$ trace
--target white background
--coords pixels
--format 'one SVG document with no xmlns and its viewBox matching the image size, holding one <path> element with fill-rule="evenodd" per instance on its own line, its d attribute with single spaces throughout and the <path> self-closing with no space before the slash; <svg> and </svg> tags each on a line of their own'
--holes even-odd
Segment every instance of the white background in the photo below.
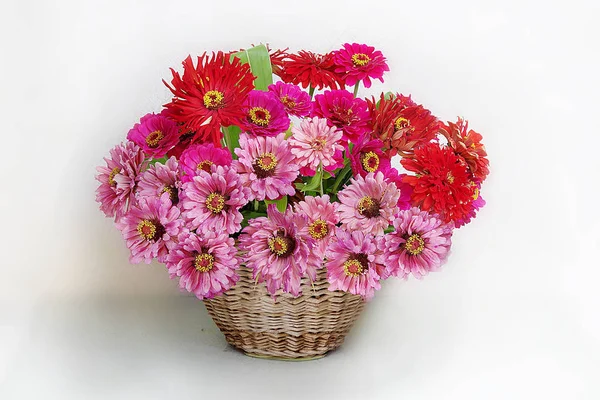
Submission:
<svg viewBox="0 0 600 400">
<path fill-rule="evenodd" d="M 2 1 L 0 16 L 1 176 L 0 399 L 163 399 L 167 398 L 270 399 L 600 399 L 600 260 L 598 121 L 600 11 L 597 1 L 359 1 L 128 1 L 28 1 Z M 467 116 L 473 129 L 483 133 L 491 164 L 491 175 L 481 191 L 488 204 L 473 223 L 455 233 L 453 255 L 443 270 L 420 281 L 388 282 L 368 308 L 340 350 L 317 362 L 287 363 L 250 359 L 229 348 L 198 300 L 180 294 L 162 266 L 128 265 L 126 248 L 111 221 L 103 218 L 94 201 L 94 168 L 142 114 L 157 110 L 170 98 L 161 81 L 188 53 L 245 47 L 251 43 L 269 42 L 275 47 L 308 48 L 319 52 L 335 49 L 348 40 L 372 44 L 384 52 L 391 68 L 385 83 L 372 89 L 408 92 L 443 119 Z"/>
</svg>

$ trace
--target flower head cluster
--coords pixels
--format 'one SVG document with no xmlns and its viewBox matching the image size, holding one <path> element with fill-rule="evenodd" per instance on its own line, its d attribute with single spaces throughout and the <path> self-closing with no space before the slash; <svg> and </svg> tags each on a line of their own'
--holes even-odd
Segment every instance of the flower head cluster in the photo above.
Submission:
<svg viewBox="0 0 600 400">
<path fill-rule="evenodd" d="M 255 284 L 263 284 L 272 296 L 298 297 L 311 284 L 371 299 L 386 278 L 422 277 L 440 268 L 449 257 L 453 230 L 470 222 L 485 204 L 480 191 L 489 171 L 489 163 L 481 135 L 469 128 L 465 120 L 443 123 L 427 109 L 403 94 L 383 94 L 366 99 L 359 96 L 361 85 L 369 89 L 375 79 L 381 81 L 389 68 L 382 52 L 366 44 L 346 43 L 338 50 L 320 55 L 309 51 L 272 50 L 262 45 L 240 52 L 218 52 L 184 59 L 182 73 L 172 69 L 172 79 L 166 84 L 173 96 L 160 113 L 147 113 L 127 132 L 127 141 L 113 148 L 102 166 L 98 167 L 96 199 L 105 215 L 114 219 L 129 250 L 131 263 L 164 262 L 171 278 L 178 280 L 180 289 L 192 293 L 201 300 L 214 298 L 235 287 L 240 279 L 247 280 L 251 270 Z M 274 77 L 264 72 L 271 71 L 282 80 L 268 85 Z"/>
</svg>

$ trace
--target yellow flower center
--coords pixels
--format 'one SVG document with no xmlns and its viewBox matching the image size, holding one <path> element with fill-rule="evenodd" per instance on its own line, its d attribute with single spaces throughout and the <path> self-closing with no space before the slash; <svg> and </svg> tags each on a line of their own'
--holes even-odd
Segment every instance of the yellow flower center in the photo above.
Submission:
<svg viewBox="0 0 600 400">
<path fill-rule="evenodd" d="M 347 276 L 350 276 L 357 277 L 363 274 L 363 267 L 361 263 L 357 260 L 355 259 L 351 259 L 353 260 L 347 260 L 343 265 L 344 271 Z"/>
<path fill-rule="evenodd" d="M 358 201 L 357 208 L 360 214 L 368 218 L 378 217 L 380 214 L 380 205 L 379 201 L 368 196 L 365 196 Z"/>
<path fill-rule="evenodd" d="M 158 130 L 152 132 L 146 137 L 145 141 L 149 148 L 156 148 L 161 140 L 165 137 L 162 131 Z"/>
<path fill-rule="evenodd" d="M 324 139 L 315 139 L 311 144 L 311 148 L 316 151 L 320 151 L 324 149 L 326 145 L 326 140 Z"/>
<path fill-rule="evenodd" d="M 361 158 L 361 163 L 363 167 L 363 169 L 367 172 L 376 172 L 378 169 L 380 161 L 378 155 L 372 151 L 369 151 L 369 152 L 362 154 L 360 158 Z"/>
<path fill-rule="evenodd" d="M 197 166 L 198 171 L 199 170 L 203 170 L 207 172 L 210 172 L 210 168 L 213 164 L 213 162 L 209 160 L 203 160 L 205 161 L 201 161 Z"/>
<path fill-rule="evenodd" d="M 316 219 L 313 223 L 310 224 L 308 229 L 309 233 L 313 238 L 318 240 L 324 238 L 329 232 L 329 230 L 327 224 L 324 220 L 320 219 Z"/>
<path fill-rule="evenodd" d="M 197 254 L 194 261 L 194 265 L 197 271 L 202 272 L 207 272 L 211 270 L 213 268 L 215 259 L 213 255 L 207 253 Z"/>
<path fill-rule="evenodd" d="M 396 132 L 397 131 L 410 127 L 410 122 L 408 119 L 401 117 L 399 117 L 395 120 L 394 124 Z"/>
<path fill-rule="evenodd" d="M 284 105 L 286 107 L 289 109 L 291 109 L 295 108 L 296 104 L 296 102 L 288 97 L 287 94 L 280 99 L 281 101 Z"/>
<path fill-rule="evenodd" d="M 169 196 L 173 204 L 177 204 L 179 200 L 177 187 L 172 186 L 165 186 L 162 190 L 161 192 L 164 193 L 169 193 Z"/>
<path fill-rule="evenodd" d="M 203 100 L 205 107 L 212 110 L 217 109 L 223 106 L 224 94 L 221 92 L 214 90 L 207 91 L 203 97 Z"/>
<path fill-rule="evenodd" d="M 138 223 L 137 227 L 137 231 L 140 236 L 144 239 L 150 241 L 155 241 L 163 236 L 162 235 L 165 233 L 164 227 L 158 223 L 147 219 L 144 219 Z"/>
<path fill-rule="evenodd" d="M 352 61 L 355 66 L 363 66 L 369 63 L 371 59 L 370 58 L 369 56 L 363 53 L 357 53 L 351 56 Z"/>
<path fill-rule="evenodd" d="M 268 125 L 270 121 L 271 117 L 270 113 L 267 109 L 260 107 L 254 107 L 249 110 L 249 118 L 251 122 L 257 125 L 264 127 Z"/>
<path fill-rule="evenodd" d="M 113 187 L 114 187 L 118 184 L 117 183 L 114 179 L 117 174 L 120 173 L 121 169 L 118 167 L 114 167 L 116 168 L 113 168 L 109 175 L 108 180 L 109 185 Z"/>
<path fill-rule="evenodd" d="M 477 187 L 475 187 L 473 196 L 473 200 L 477 200 L 479 197 L 479 188 Z"/>
<path fill-rule="evenodd" d="M 213 192 L 208 195 L 205 203 L 208 210 L 209 210 L 214 214 L 220 213 L 224 208 L 225 199 L 224 196 L 219 193 Z"/>
<path fill-rule="evenodd" d="M 270 239 L 269 238 L 268 244 L 271 251 L 276 254 L 280 256 L 286 253 L 288 249 L 287 243 L 284 241 L 282 237 L 275 237 Z"/>
<path fill-rule="evenodd" d="M 262 179 L 267 177 L 273 175 L 275 167 L 277 166 L 277 159 L 274 153 L 268 152 L 269 153 L 264 153 L 257 158 L 253 164 L 254 170 L 258 178 Z"/>
<path fill-rule="evenodd" d="M 451 172 L 448 172 L 447 175 L 446 179 L 449 184 L 453 184 L 455 179 Z"/>
<path fill-rule="evenodd" d="M 410 236 L 406 241 L 404 245 L 405 248 L 408 253 L 414 256 L 418 255 L 422 253 L 425 247 L 425 243 L 421 236 L 415 233 Z"/>
</svg>

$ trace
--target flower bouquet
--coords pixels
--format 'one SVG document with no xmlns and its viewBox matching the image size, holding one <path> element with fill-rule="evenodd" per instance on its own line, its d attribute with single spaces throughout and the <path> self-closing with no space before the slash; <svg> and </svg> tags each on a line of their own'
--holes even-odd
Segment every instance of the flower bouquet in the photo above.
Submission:
<svg viewBox="0 0 600 400">
<path fill-rule="evenodd" d="M 164 82 L 173 96 L 160 113 L 147 114 L 127 133 L 127 140 L 112 149 L 105 165 L 98 168 L 97 201 L 106 216 L 114 219 L 130 251 L 130 263 L 150 263 L 154 258 L 165 265 L 172 279 L 178 279 L 180 288 L 202 300 L 228 342 L 252 355 L 291 358 L 318 357 L 339 346 L 363 307 L 387 278 L 422 277 L 440 267 L 448 258 L 453 230 L 469 222 L 485 203 L 479 192 L 489 168 L 481 135 L 469 129 L 465 120 L 443 123 L 409 96 L 390 93 L 364 99 L 358 96 L 360 84 L 369 89 L 372 79 L 381 80 L 389 69 L 382 52 L 363 44 L 345 44 L 341 49 L 328 53 L 273 51 L 262 45 L 236 52 L 218 52 L 184 60 L 182 73 L 172 69 L 170 82 Z M 392 157 L 400 158 L 400 170 L 391 165 Z"/>
</svg>

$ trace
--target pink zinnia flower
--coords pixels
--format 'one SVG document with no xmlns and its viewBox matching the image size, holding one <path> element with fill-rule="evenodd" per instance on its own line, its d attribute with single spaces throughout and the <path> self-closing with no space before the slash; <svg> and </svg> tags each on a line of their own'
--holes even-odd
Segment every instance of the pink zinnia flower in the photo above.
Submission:
<svg viewBox="0 0 600 400">
<path fill-rule="evenodd" d="M 118 145 L 110 150 L 110 158 L 104 158 L 106 165 L 97 167 L 98 174 L 96 177 L 100 184 L 96 191 L 96 200 L 100 205 L 100 210 L 108 217 L 116 217 L 117 220 L 124 215 L 135 203 L 135 192 L 141 170 L 145 168 L 144 155 L 140 147 L 131 142 L 126 142 Z"/>
<path fill-rule="evenodd" d="M 131 253 L 130 258 L 130 263 L 139 263 L 143 261 L 148 264 L 156 257 L 160 262 L 164 262 L 168 253 L 177 243 L 177 237 L 183 227 L 183 221 L 180 217 L 180 210 L 172 204 L 168 193 L 164 193 L 160 198 L 141 198 L 137 206 L 133 207 L 124 217 L 117 221 L 116 226 L 121 232 Z"/>
<path fill-rule="evenodd" d="M 272 92 L 267 92 L 256 90 L 250 92 L 243 108 L 245 116 L 241 121 L 241 127 L 244 131 L 258 135 L 273 136 L 286 131 L 289 127 L 290 121 L 283 104 Z"/>
<path fill-rule="evenodd" d="M 162 157 L 179 142 L 179 128 L 175 122 L 163 115 L 150 113 L 141 118 L 139 123 L 136 123 L 132 129 L 128 133 L 127 138 L 141 147 L 147 155 L 156 158 Z"/>
<path fill-rule="evenodd" d="M 476 217 L 477 211 L 486 205 L 486 201 L 482 198 L 480 192 L 481 184 L 472 182 L 472 186 L 476 186 L 475 191 L 473 197 L 473 201 L 470 203 L 471 209 L 464 217 L 460 219 L 455 222 L 455 227 L 458 228 L 467 224 L 471 221 L 471 219 Z"/>
<path fill-rule="evenodd" d="M 338 208 L 340 215 L 340 221 L 343 227 L 352 231 L 358 230 L 375 235 L 383 235 L 385 227 L 387 229 L 399 210 L 397 205 L 400 192 L 394 184 L 386 182 L 383 173 L 377 172 L 376 174 L 370 173 L 364 177 L 358 176 L 352 179 L 350 185 L 338 193 L 338 197 L 341 204 Z"/>
<path fill-rule="evenodd" d="M 274 200 L 286 195 L 295 195 L 295 190 L 293 183 L 300 171 L 283 133 L 273 137 L 256 136 L 251 137 L 243 132 L 240 136 L 240 148 L 236 148 L 235 152 L 238 157 L 232 164 L 240 175 L 240 179 L 244 185 L 250 188 L 251 193 L 248 200 L 262 200 L 266 199 Z"/>
<path fill-rule="evenodd" d="M 356 142 L 360 136 L 369 131 L 370 115 L 367 108 L 367 103 L 363 100 L 359 98 L 355 98 L 351 93 L 345 90 L 334 90 L 330 91 L 326 91 L 322 94 L 316 95 L 313 109 L 312 116 L 316 116 L 326 118 L 330 126 L 334 126 L 342 130 L 346 139 L 352 142 Z"/>
<path fill-rule="evenodd" d="M 294 209 L 297 214 L 304 215 L 307 219 L 308 223 L 306 227 L 309 235 L 315 240 L 316 246 L 312 249 L 316 256 L 323 259 L 327 247 L 329 243 L 339 219 L 337 212 L 337 207 L 338 203 L 331 203 L 329 195 L 325 195 L 318 197 L 306 196 L 304 200 L 295 204 Z"/>
<path fill-rule="evenodd" d="M 381 289 L 380 280 L 385 278 L 381 276 L 383 269 L 381 253 L 378 249 L 377 242 L 373 236 L 360 231 L 350 232 L 337 228 L 326 253 L 327 261 L 326 265 L 327 271 L 327 279 L 330 284 L 329 291 L 339 290 L 362 296 L 367 300 L 372 298 L 376 290 Z"/>
<path fill-rule="evenodd" d="M 316 278 L 316 270 L 320 267 L 322 260 L 311 251 L 315 241 L 303 229 L 306 222 L 305 216 L 295 215 L 289 208 L 285 214 L 278 211 L 273 203 L 268 208 L 268 218 L 262 217 L 252 219 L 239 237 L 240 247 L 245 253 L 246 265 L 253 270 L 253 277 L 259 282 L 266 282 L 266 287 L 270 294 L 275 295 L 276 291 L 281 288 L 286 292 L 296 296 L 300 295 L 300 288 L 301 278 L 307 274 L 314 282 Z"/>
<path fill-rule="evenodd" d="M 158 162 L 148 167 L 148 169 L 141 174 L 138 188 L 137 197 L 158 198 L 164 193 L 168 193 L 173 205 L 177 205 L 179 198 L 179 191 L 180 183 L 178 179 L 178 162 L 174 156 L 168 159 L 164 165 Z"/>
<path fill-rule="evenodd" d="M 451 245 L 452 223 L 445 224 L 437 215 L 426 212 L 414 207 L 409 210 L 401 211 L 394 223 L 395 231 L 385 235 L 379 246 L 384 252 L 384 259 L 391 275 L 395 276 L 404 277 L 411 273 L 417 278 L 421 278 L 431 271 L 437 270 L 447 259 Z"/>
<path fill-rule="evenodd" d="M 203 171 L 191 181 L 183 184 L 182 188 L 183 194 L 181 201 L 181 207 L 188 226 L 192 230 L 206 231 L 211 230 L 232 234 L 240 230 L 243 217 L 239 210 L 247 203 L 248 189 L 242 186 L 239 176 L 233 168 L 218 166 L 210 173 Z"/>
<path fill-rule="evenodd" d="M 237 251 L 234 239 L 223 232 L 204 230 L 201 234 L 187 233 L 181 235 L 179 245 L 171 251 L 165 263 L 172 278 L 180 276 L 179 287 L 195 294 L 197 298 L 202 299 L 212 298 L 223 293 L 233 287 L 239 278 L 236 271 L 239 267 L 239 260 L 236 255 Z"/>
<path fill-rule="evenodd" d="M 292 136 L 289 140 L 292 154 L 296 157 L 297 162 L 300 166 L 315 170 L 321 165 L 327 167 L 336 164 L 335 153 L 343 151 L 343 146 L 337 142 L 342 138 L 342 132 L 335 127 L 329 127 L 326 119 L 315 117 L 314 118 L 302 120 L 300 126 L 292 128 Z"/>
<path fill-rule="evenodd" d="M 407 210 L 412 207 L 411 200 L 411 196 L 413 191 L 413 187 L 403 181 L 407 174 L 399 174 L 397 169 L 391 166 L 385 173 L 385 178 L 386 182 L 395 184 L 400 193 L 398 200 L 398 206 L 400 210 Z"/>
<path fill-rule="evenodd" d="M 363 135 L 349 152 L 352 169 L 354 175 L 360 175 L 364 177 L 369 173 L 374 173 L 380 171 L 385 174 L 391 167 L 390 159 L 383 153 L 383 142 L 377 139 L 373 140 L 369 140 L 369 135 Z"/>
<path fill-rule="evenodd" d="M 355 43 L 351 44 L 345 43 L 342 49 L 334 52 L 335 72 L 342 74 L 347 86 L 353 86 L 361 80 L 366 88 L 371 87 L 371 79 L 378 79 L 383 82 L 383 74 L 390 70 L 382 53 L 373 47 L 363 44 L 359 44 Z"/>
<path fill-rule="evenodd" d="M 194 176 L 198 175 L 200 171 L 212 172 L 214 166 L 230 166 L 232 159 L 231 152 L 227 149 L 221 148 L 217 148 L 211 143 L 207 143 L 205 144 L 194 144 L 185 149 L 179 158 L 181 171 L 182 171 L 181 178 L 182 182 L 188 182 L 192 180 Z"/>
<path fill-rule="evenodd" d="M 312 104 L 310 96 L 298 86 L 281 82 L 276 82 L 275 84 L 269 85 L 268 90 L 276 96 L 280 100 L 288 114 L 303 117 L 309 114 L 312 109 Z"/>
</svg>

